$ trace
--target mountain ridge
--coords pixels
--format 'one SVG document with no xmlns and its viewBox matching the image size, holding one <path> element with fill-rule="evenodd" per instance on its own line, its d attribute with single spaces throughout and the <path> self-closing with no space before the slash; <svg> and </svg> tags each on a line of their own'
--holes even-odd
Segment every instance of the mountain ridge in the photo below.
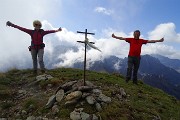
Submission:
<svg viewBox="0 0 180 120">
<path fill-rule="evenodd" d="M 32 117 L 36 118 L 61 119 L 70 119 L 69 114 L 77 107 L 76 105 L 68 106 L 64 106 L 64 103 L 56 103 L 58 106 L 59 112 L 56 114 L 53 113 L 53 109 L 47 109 L 44 107 L 47 102 L 49 97 L 53 95 L 59 86 L 68 81 L 82 80 L 83 76 L 83 70 L 71 68 L 58 68 L 56 69 L 47 70 L 47 75 L 53 76 L 53 78 L 38 82 L 35 83 L 36 78 L 33 74 L 33 70 L 20 70 L 14 69 L 9 71 L 5 73 L 0 73 L 0 118 L 17 119 L 24 119 Z M 134 85 L 132 82 L 126 83 L 124 77 L 118 74 L 114 73 L 103 73 L 92 71 L 87 70 L 86 73 L 87 73 L 86 80 L 91 81 L 101 89 L 104 94 L 112 98 L 112 102 L 107 105 L 103 106 L 103 111 L 96 113 L 93 106 L 89 106 L 85 105 L 84 111 L 89 113 L 93 113 L 99 116 L 105 120 L 114 119 L 112 120 L 133 119 L 137 120 L 142 119 L 173 119 L 177 120 L 180 116 L 179 110 L 180 108 L 180 101 L 160 90 L 149 86 L 140 81 L 138 85 Z M 118 100 L 114 95 L 117 91 L 119 87 L 124 89 L 128 97 Z M 79 107 L 83 107 L 81 103 Z"/>
</svg>

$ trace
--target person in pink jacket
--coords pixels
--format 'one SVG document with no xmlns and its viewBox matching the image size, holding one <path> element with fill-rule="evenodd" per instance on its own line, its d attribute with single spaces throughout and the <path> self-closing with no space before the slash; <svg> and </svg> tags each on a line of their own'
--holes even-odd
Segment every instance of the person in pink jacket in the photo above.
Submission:
<svg viewBox="0 0 180 120">
<path fill-rule="evenodd" d="M 32 58 L 33 62 L 33 71 L 34 69 L 33 73 L 37 75 L 37 70 L 38 66 L 37 57 L 39 62 L 40 68 L 42 73 L 45 73 L 45 67 L 43 59 L 44 51 L 45 44 L 43 42 L 43 37 L 48 34 L 58 32 L 63 30 L 60 28 L 56 30 L 45 30 L 41 29 L 42 25 L 40 21 L 38 20 L 34 20 L 36 21 L 33 21 L 34 30 L 21 27 L 12 23 L 13 22 L 7 21 L 6 25 L 9 26 L 16 28 L 30 35 L 31 37 L 31 46 L 29 46 L 29 51 L 31 51 Z"/>
</svg>

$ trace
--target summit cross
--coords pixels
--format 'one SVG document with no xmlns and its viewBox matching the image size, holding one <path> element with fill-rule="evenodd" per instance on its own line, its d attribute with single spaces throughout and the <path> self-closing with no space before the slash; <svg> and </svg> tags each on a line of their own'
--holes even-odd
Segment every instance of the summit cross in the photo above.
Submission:
<svg viewBox="0 0 180 120">
<path fill-rule="evenodd" d="M 86 74 L 86 53 L 87 43 L 84 41 L 77 41 L 77 42 L 86 44 L 85 45 L 85 49 L 84 62 L 84 74 L 83 83 L 85 87 Z M 77 31 L 77 33 L 80 33 L 85 34 L 85 41 L 87 39 L 87 35 L 90 34 L 91 35 L 95 35 L 95 33 L 91 33 L 87 32 L 87 29 L 85 29 L 85 32 Z M 89 42 L 92 44 L 94 44 L 94 42 Z"/>
</svg>

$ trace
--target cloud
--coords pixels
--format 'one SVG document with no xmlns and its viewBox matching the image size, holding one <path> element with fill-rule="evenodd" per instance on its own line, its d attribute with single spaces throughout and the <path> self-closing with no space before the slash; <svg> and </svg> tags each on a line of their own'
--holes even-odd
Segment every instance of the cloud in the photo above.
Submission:
<svg viewBox="0 0 180 120">
<path fill-rule="evenodd" d="M 173 23 L 164 23 L 162 24 L 161 24 L 157 26 L 156 27 L 154 30 L 148 33 L 149 37 L 149 39 L 159 39 L 163 37 L 165 38 L 165 41 L 170 42 L 178 42 L 179 44 L 180 40 L 180 33 L 176 33 L 175 28 L 175 24 Z"/>
<path fill-rule="evenodd" d="M 95 12 L 102 13 L 106 15 L 110 15 L 113 14 L 113 10 L 107 9 L 103 7 L 96 7 L 94 10 Z"/>
</svg>

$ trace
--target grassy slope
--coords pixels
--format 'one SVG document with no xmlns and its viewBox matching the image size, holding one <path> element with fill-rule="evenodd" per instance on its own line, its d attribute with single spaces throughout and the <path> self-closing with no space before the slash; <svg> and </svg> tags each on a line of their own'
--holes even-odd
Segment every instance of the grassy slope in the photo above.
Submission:
<svg viewBox="0 0 180 120">
<path fill-rule="evenodd" d="M 103 107 L 103 111 L 97 113 L 93 106 L 85 104 L 86 107 L 84 111 L 88 113 L 95 113 L 100 115 L 103 120 L 124 120 L 128 119 L 147 120 L 155 118 L 155 116 L 159 116 L 163 120 L 170 120 L 168 119 L 177 120 L 180 118 L 180 102 L 173 97 L 168 95 L 159 89 L 153 88 L 140 82 L 140 85 L 135 85 L 131 82 L 127 84 L 124 81 L 124 77 L 116 74 L 99 73 L 91 71 L 87 71 L 87 80 L 92 81 L 95 85 L 100 86 L 104 94 L 111 97 L 113 100 L 113 102 Z M 31 70 L 12 70 L 5 73 L 0 73 L 0 118 L 3 117 L 21 118 L 22 117 L 13 115 L 17 109 L 17 108 L 28 111 L 29 106 L 33 104 L 33 110 L 32 114 L 36 116 L 46 116 L 50 118 L 54 118 L 54 116 L 61 118 L 68 119 L 69 117 L 69 113 L 74 110 L 74 106 L 64 106 L 64 100 L 60 105 L 60 112 L 56 115 L 51 115 L 51 110 L 43 107 L 47 103 L 49 96 L 53 95 L 58 87 L 67 81 L 74 80 L 78 80 L 82 79 L 83 75 L 83 71 L 78 69 L 64 68 L 49 70 L 48 74 L 52 75 L 54 78 L 49 81 L 39 83 L 39 85 L 32 86 L 33 88 L 26 86 L 35 80 L 35 78 L 31 72 Z M 117 89 L 117 86 L 121 87 L 125 89 L 125 91 L 128 95 L 126 99 L 120 101 L 115 97 L 110 94 Z M 33 93 L 19 100 L 14 99 L 19 89 L 25 89 L 29 93 Z M 50 88 L 47 87 L 50 82 L 54 87 Z"/>
</svg>

